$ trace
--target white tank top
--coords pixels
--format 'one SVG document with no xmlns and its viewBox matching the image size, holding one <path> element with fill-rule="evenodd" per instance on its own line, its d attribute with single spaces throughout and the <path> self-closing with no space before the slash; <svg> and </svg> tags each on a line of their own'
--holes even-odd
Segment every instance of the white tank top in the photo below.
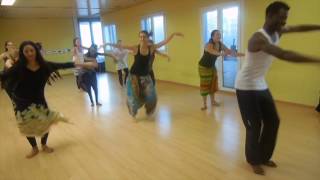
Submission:
<svg viewBox="0 0 320 180">
<path fill-rule="evenodd" d="M 272 63 L 274 57 L 273 56 L 262 51 L 255 52 L 251 52 L 247 51 L 245 59 L 243 65 L 238 73 L 235 85 L 235 88 L 241 90 L 264 90 L 268 89 L 268 86 L 265 79 L 265 76 L 268 70 Z M 259 32 L 265 36 L 271 44 L 277 45 L 279 41 L 279 34 L 276 32 L 274 35 L 274 41 L 271 36 L 267 34 L 267 33 L 263 28 L 258 31 Z"/>
</svg>

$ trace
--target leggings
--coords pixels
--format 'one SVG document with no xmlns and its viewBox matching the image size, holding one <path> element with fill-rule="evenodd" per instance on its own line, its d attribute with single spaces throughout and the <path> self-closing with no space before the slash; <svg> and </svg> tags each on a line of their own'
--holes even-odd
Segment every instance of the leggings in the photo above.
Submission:
<svg viewBox="0 0 320 180">
<path fill-rule="evenodd" d="M 34 137 L 27 137 L 27 139 L 32 147 L 36 147 L 37 145 L 36 138 Z M 46 133 L 45 135 L 41 137 L 41 143 L 42 145 L 46 145 L 47 143 L 47 141 L 49 133 Z"/>
<path fill-rule="evenodd" d="M 119 71 L 118 69 L 119 82 L 122 87 L 124 83 L 125 84 L 126 84 L 129 72 L 128 68 L 124 68 L 123 70 L 125 73 L 125 78 L 123 82 L 122 72 L 121 68 Z"/>
</svg>

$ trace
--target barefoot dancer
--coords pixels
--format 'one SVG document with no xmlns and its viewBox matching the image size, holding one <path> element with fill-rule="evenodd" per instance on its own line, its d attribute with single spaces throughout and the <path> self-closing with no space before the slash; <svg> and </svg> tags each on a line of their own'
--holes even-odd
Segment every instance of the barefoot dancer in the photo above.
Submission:
<svg viewBox="0 0 320 180">
<path fill-rule="evenodd" d="M 129 113 L 134 117 L 136 116 L 138 109 L 145 105 L 147 115 L 151 115 L 154 111 L 157 103 L 157 98 L 155 89 L 152 80 L 150 76 L 150 63 L 151 57 L 155 50 L 156 50 L 170 42 L 174 36 L 184 36 L 180 33 L 174 33 L 167 39 L 159 43 L 151 45 L 149 43 L 148 32 L 144 31 L 139 32 L 140 41 L 139 45 L 132 46 L 128 46 L 122 45 L 121 47 L 132 51 L 135 55 L 135 59 L 133 64 L 130 70 L 130 74 L 128 78 L 127 85 L 127 94 L 128 98 L 127 103 L 129 109 Z M 120 46 L 116 44 L 107 44 L 115 47 L 120 48 Z"/>
<path fill-rule="evenodd" d="M 271 159 L 276 143 L 279 124 L 279 119 L 275 104 L 265 79 L 265 75 L 272 63 L 273 58 L 276 57 L 281 60 L 298 63 L 309 62 L 315 62 L 320 63 L 320 59 L 302 55 L 292 51 L 284 50 L 277 46 L 280 36 L 292 32 L 301 32 L 315 30 L 320 30 L 320 25 L 315 25 L 285 26 L 288 15 L 289 7 L 285 2 L 275 1 L 268 6 L 266 10 L 266 18 L 263 28 L 253 34 L 248 43 L 248 51 L 243 66 L 238 74 L 235 87 L 239 106 L 241 114 L 246 130 L 245 154 L 247 161 L 251 166 L 255 174 L 264 175 L 264 170 L 261 165 L 276 167 L 276 164 Z"/>
<path fill-rule="evenodd" d="M 211 37 L 209 41 L 206 45 L 204 50 L 204 54 L 199 62 L 199 67 L 198 65 L 199 70 L 200 80 L 200 93 L 203 99 L 203 106 L 200 110 L 206 110 L 207 108 L 207 96 L 210 95 L 211 103 L 212 106 L 217 106 L 220 104 L 219 103 L 215 101 L 215 93 L 218 89 L 218 80 L 217 71 L 215 65 L 216 60 L 220 56 L 227 55 L 238 56 L 242 56 L 245 54 L 235 52 L 227 48 L 221 41 L 221 33 L 217 30 L 213 30 L 211 33 Z"/>
<path fill-rule="evenodd" d="M 53 149 L 47 146 L 47 139 L 51 125 L 61 121 L 67 121 L 60 113 L 49 110 L 44 94 L 45 85 L 51 73 L 59 69 L 72 68 L 76 65 L 73 63 L 56 63 L 45 61 L 37 48 L 35 43 L 31 41 L 25 41 L 20 45 L 19 54 L 19 60 L 14 66 L 0 74 L 0 80 L 10 87 L 4 87 L 12 90 L 11 94 L 18 126 L 21 133 L 26 136 L 32 147 L 32 152 L 25 157 L 31 158 L 39 152 L 35 136 L 40 137 L 43 151 L 49 153 L 53 152 Z M 92 63 L 80 64 L 75 64 L 79 66 L 93 67 L 97 65 Z"/>
</svg>

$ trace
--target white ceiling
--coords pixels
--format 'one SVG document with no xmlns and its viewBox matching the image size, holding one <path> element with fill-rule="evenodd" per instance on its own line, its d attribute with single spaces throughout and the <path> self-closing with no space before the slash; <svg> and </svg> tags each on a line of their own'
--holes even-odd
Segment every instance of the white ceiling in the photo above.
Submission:
<svg viewBox="0 0 320 180">
<path fill-rule="evenodd" d="M 146 2 L 152 0 L 16 0 L 15 4 L 9 7 L 7 6 L 0 6 L 0 17 L 16 18 L 27 17 L 45 18 L 50 17 L 71 17 L 75 16 L 82 17 L 99 17 L 101 13 L 104 13 L 118 10 Z"/>
</svg>

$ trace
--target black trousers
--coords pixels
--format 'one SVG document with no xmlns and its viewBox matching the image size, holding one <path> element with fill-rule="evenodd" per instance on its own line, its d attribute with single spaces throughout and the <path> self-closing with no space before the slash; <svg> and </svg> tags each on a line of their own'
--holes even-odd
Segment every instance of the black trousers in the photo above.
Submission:
<svg viewBox="0 0 320 180">
<path fill-rule="evenodd" d="M 125 85 L 128 77 L 129 72 L 128 68 L 124 68 L 123 70 L 125 73 L 125 78 L 123 82 L 123 79 L 122 70 L 118 70 L 117 73 L 118 71 L 119 82 L 122 87 L 124 83 Z"/>
<path fill-rule="evenodd" d="M 278 115 L 273 98 L 269 90 L 256 91 L 254 90 L 236 90 L 236 93 L 241 114 L 246 130 L 245 153 L 248 164 L 249 163 L 252 165 L 259 165 L 267 162 L 271 159 L 276 143 L 277 135 L 280 121 Z"/>
<path fill-rule="evenodd" d="M 36 147 L 37 145 L 36 138 L 34 137 L 27 137 L 27 139 L 32 147 Z M 49 133 L 47 133 L 43 136 L 42 136 L 41 140 L 41 144 L 44 145 L 48 144 L 47 143 L 47 141 Z"/>
<path fill-rule="evenodd" d="M 100 102 L 98 100 L 98 90 L 97 81 L 96 72 L 90 72 L 89 77 L 89 83 L 87 88 L 87 92 L 89 96 L 91 102 L 93 105 L 93 99 L 92 97 L 91 86 L 93 90 L 94 90 L 96 103 Z"/>
</svg>

